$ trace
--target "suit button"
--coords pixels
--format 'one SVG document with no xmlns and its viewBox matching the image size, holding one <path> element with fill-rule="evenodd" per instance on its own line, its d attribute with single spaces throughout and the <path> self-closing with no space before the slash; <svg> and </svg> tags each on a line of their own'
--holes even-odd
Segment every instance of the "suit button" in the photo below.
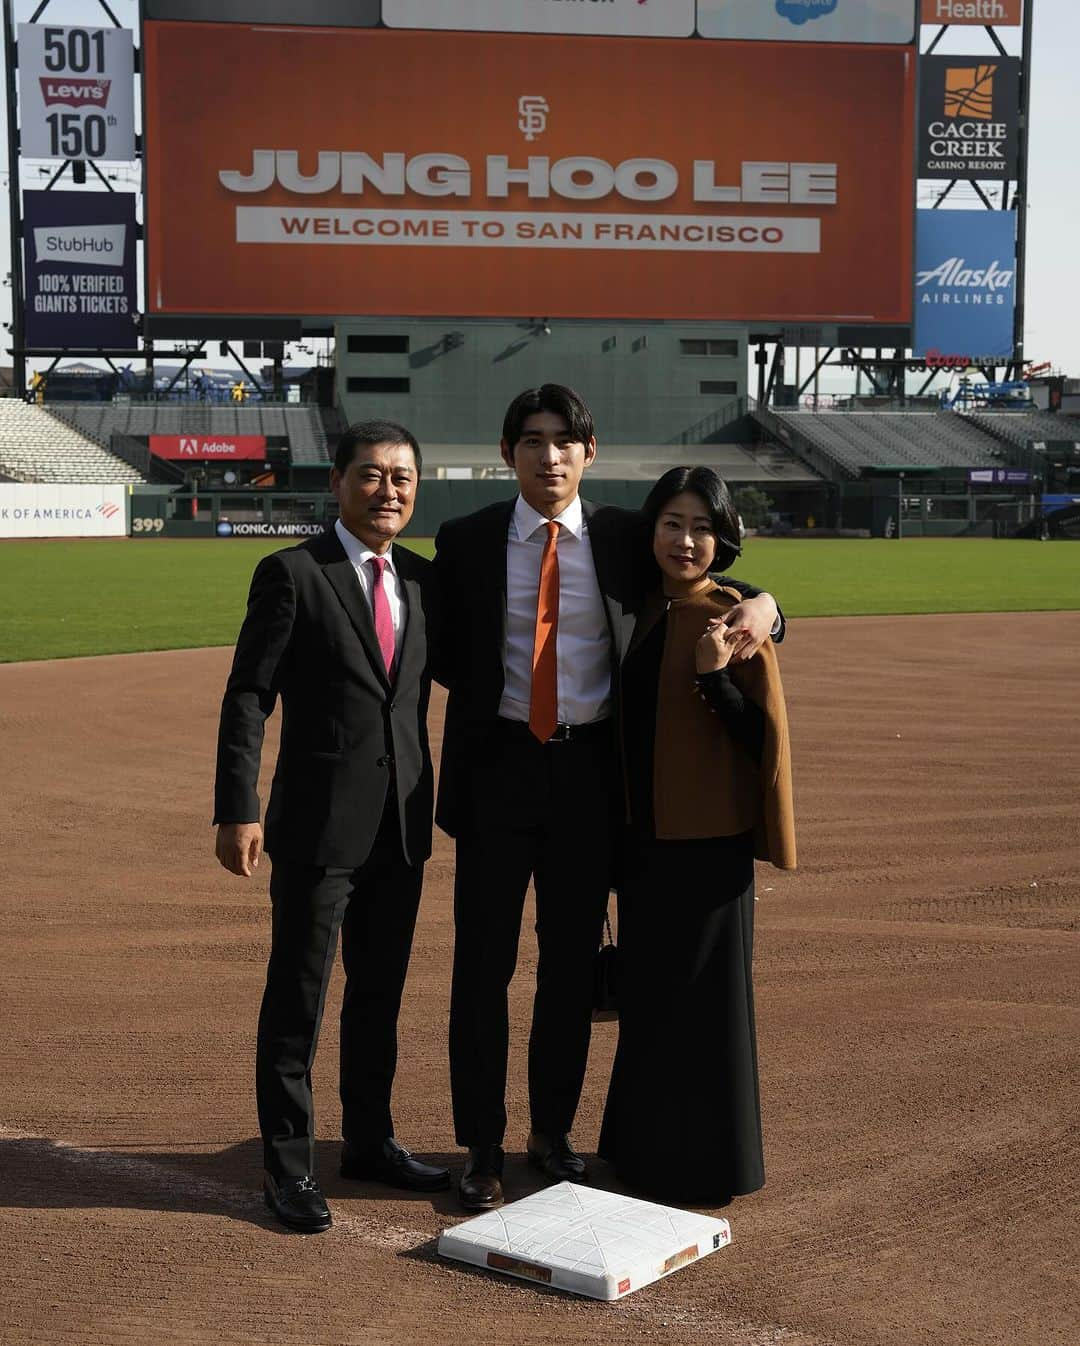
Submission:
<svg viewBox="0 0 1080 1346">
<path fill-rule="evenodd" d="M 389 766 L 393 761 L 392 756 L 386 755 L 378 757 L 376 764 L 381 767 Z"/>
<path fill-rule="evenodd" d="M 392 712 L 396 709 L 396 702 L 392 701 L 388 703 L 388 710 Z"/>
</svg>

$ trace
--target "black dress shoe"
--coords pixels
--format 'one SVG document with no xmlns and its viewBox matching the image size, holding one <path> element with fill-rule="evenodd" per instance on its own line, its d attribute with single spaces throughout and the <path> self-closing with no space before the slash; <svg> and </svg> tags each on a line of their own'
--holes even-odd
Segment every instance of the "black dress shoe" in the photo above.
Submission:
<svg viewBox="0 0 1080 1346">
<path fill-rule="evenodd" d="M 264 1177 L 264 1195 L 267 1206 L 281 1222 L 291 1229 L 305 1233 L 323 1232 L 331 1227 L 332 1221 L 330 1212 L 324 1196 L 317 1182 L 309 1176 L 276 1180 L 268 1172 Z"/>
<path fill-rule="evenodd" d="M 450 1175 L 448 1169 L 424 1164 L 413 1157 L 390 1136 L 377 1148 L 359 1149 L 346 1142 L 341 1155 L 341 1177 L 348 1179 L 373 1180 L 401 1189 L 417 1191 L 434 1191 L 449 1187 Z"/>
<path fill-rule="evenodd" d="M 459 1196 L 461 1204 L 466 1210 L 486 1210 L 503 1205 L 503 1194 L 501 1182 L 504 1158 L 503 1148 L 498 1145 L 470 1146 L 464 1171 L 459 1183 Z"/>
<path fill-rule="evenodd" d="M 588 1183 L 589 1177 L 584 1161 L 571 1147 L 568 1136 L 564 1134 L 551 1136 L 536 1132 L 531 1132 L 527 1142 L 527 1153 L 530 1164 L 541 1171 L 554 1182 Z"/>
</svg>

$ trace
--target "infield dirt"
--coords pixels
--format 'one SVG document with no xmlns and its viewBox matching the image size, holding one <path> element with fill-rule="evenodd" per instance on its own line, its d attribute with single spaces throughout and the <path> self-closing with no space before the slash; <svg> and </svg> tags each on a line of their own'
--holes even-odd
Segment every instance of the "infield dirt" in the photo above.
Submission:
<svg viewBox="0 0 1080 1346">
<path fill-rule="evenodd" d="M 792 875 L 759 866 L 756 978 L 768 1186 L 728 1207 L 733 1246 L 610 1307 L 439 1262 L 433 1240 L 458 1214 L 451 1193 L 414 1198 L 337 1178 L 336 976 L 316 1068 L 320 1172 L 336 1218 L 330 1234 L 310 1239 L 281 1231 L 261 1208 L 252 1089 L 253 1039 L 269 931 L 268 862 L 248 884 L 216 867 L 209 816 L 216 714 L 231 652 L 219 649 L 0 666 L 4 825 L 0 1085 L 0 1337 L 4 1343 L 402 1343 L 728 1343 L 732 1346 L 1042 1346 L 1080 1340 L 1077 1297 L 1080 1007 L 1080 719 L 1076 711 L 1080 613 L 800 620 L 780 653 L 792 720 L 801 867 Z M 431 863 L 403 1011 L 395 1122 L 403 1143 L 453 1164 L 445 1042 L 452 935 L 452 845 L 440 835 Z M 535 948 L 526 933 L 513 995 L 508 1196 L 536 1188 L 524 1161 L 524 1059 Z M 598 1025 L 575 1139 L 593 1151 L 617 1026 Z M 661 1138 L 680 1154 L 710 1145 L 703 1135 Z M 708 1070 L 709 1024 L 698 1024 L 702 1067 Z M 432 712 L 437 746 L 443 701 Z"/>
</svg>

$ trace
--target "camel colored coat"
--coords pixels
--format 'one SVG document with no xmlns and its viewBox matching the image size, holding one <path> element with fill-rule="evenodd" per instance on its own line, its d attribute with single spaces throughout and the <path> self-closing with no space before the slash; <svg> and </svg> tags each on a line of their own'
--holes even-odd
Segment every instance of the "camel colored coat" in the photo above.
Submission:
<svg viewBox="0 0 1080 1346">
<path fill-rule="evenodd" d="M 738 593 L 715 586 L 669 604 L 656 717 L 654 796 L 655 835 L 659 839 L 675 840 L 754 833 L 755 857 L 782 869 L 795 869 L 796 859 L 788 722 L 776 651 L 770 639 L 748 663 L 727 666 L 728 675 L 743 694 L 764 710 L 765 732 L 760 766 L 734 741 L 719 715 L 709 707 L 696 684 L 695 645 L 709 622 L 741 601 Z M 642 611 L 634 643 L 644 636 L 664 612 L 664 599 L 659 595 Z"/>
</svg>

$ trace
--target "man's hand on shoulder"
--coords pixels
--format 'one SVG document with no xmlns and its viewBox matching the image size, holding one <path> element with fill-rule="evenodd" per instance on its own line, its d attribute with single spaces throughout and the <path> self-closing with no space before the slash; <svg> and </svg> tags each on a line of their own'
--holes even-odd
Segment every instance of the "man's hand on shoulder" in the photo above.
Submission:
<svg viewBox="0 0 1080 1346">
<path fill-rule="evenodd" d="M 243 877 L 250 877 L 258 866 L 263 846 L 263 829 L 259 822 L 223 823 L 218 825 L 215 848 L 217 857 L 222 866 L 230 872 Z"/>
<path fill-rule="evenodd" d="M 733 633 L 736 643 L 731 658 L 732 663 L 745 662 L 754 656 L 773 631 L 777 620 L 778 607 L 774 598 L 769 593 L 761 593 L 755 597 L 744 599 L 725 614 L 724 623 Z"/>
</svg>

